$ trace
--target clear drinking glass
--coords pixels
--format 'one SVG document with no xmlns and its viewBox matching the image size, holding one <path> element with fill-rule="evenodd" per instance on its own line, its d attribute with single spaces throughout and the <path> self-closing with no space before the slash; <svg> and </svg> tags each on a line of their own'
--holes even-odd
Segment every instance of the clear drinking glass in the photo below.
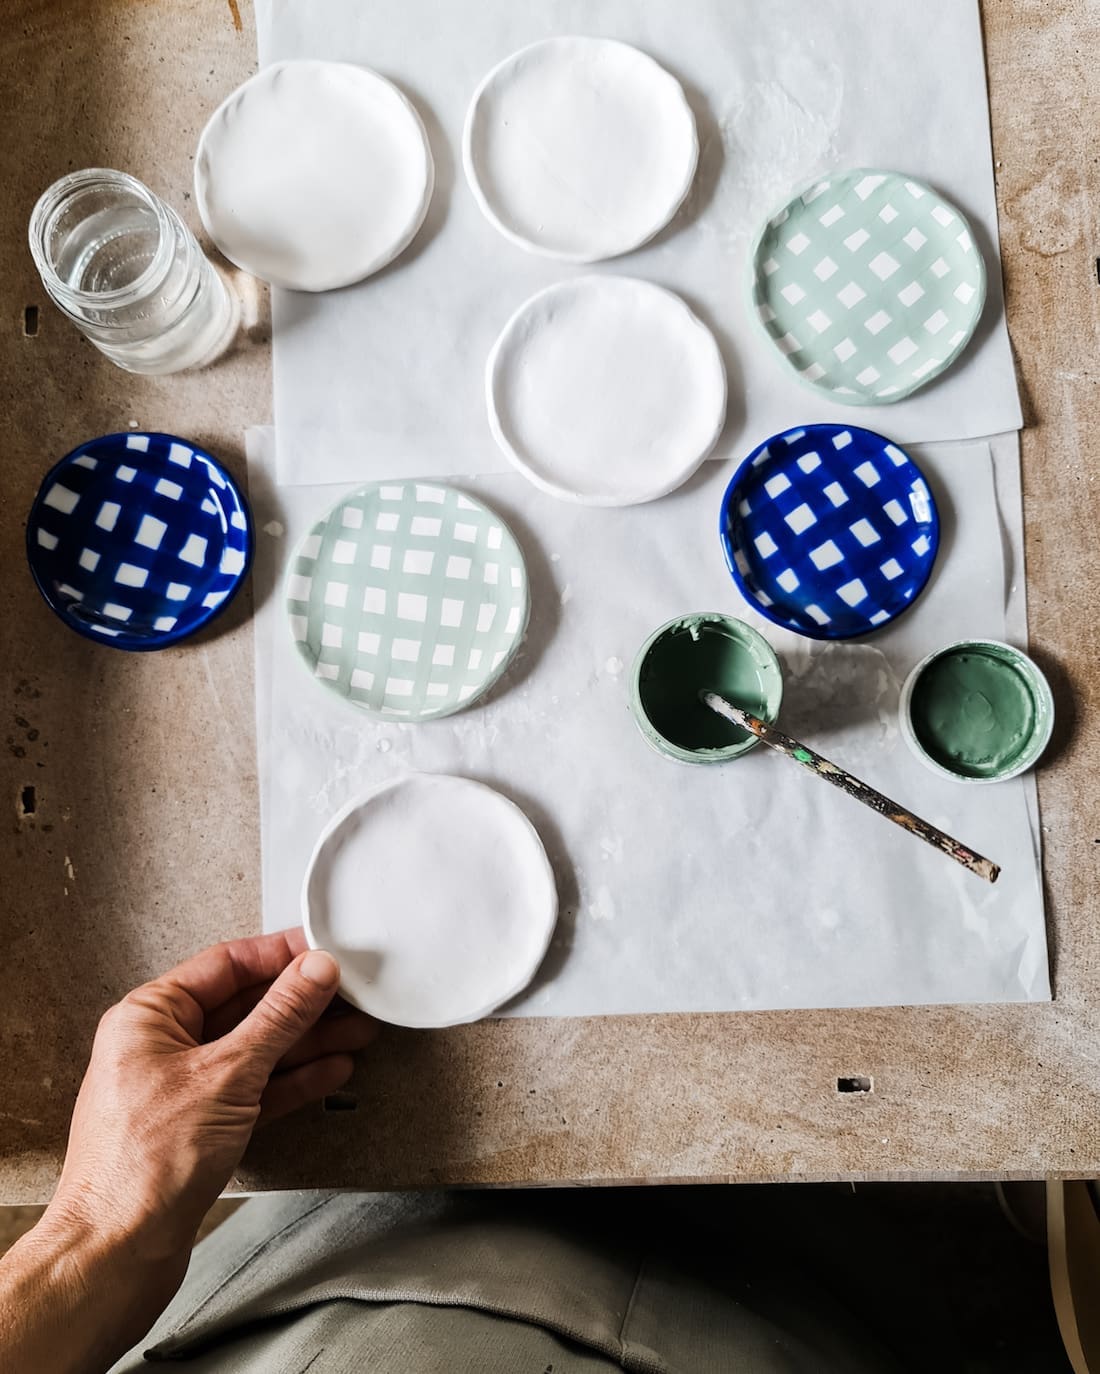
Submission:
<svg viewBox="0 0 1100 1374">
<path fill-rule="evenodd" d="M 30 250 L 46 290 L 55 303 L 99 349 L 121 368 L 140 373 L 164 374 L 205 366 L 226 350 L 237 328 L 238 302 L 175 212 L 132 175 L 109 169 L 89 169 L 62 177 L 43 193 L 32 212 L 29 228 Z"/>
</svg>

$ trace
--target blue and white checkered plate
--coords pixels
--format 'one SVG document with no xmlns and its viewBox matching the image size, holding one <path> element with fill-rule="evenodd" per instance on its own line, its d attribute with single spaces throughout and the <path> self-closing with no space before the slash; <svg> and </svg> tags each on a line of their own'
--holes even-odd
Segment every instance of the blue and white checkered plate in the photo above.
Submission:
<svg viewBox="0 0 1100 1374">
<path fill-rule="evenodd" d="M 939 544 L 939 522 L 935 503 L 923 474 L 907 453 L 884 437 L 859 427 L 821 424 L 796 428 L 766 440 L 741 464 L 725 492 L 719 528 L 727 563 L 740 590 L 760 613 L 777 625 L 815 639 L 848 639 L 883 627 L 910 606 L 928 582 Z"/>
<path fill-rule="evenodd" d="M 88 638 L 123 649 L 146 650 L 164 648 L 201 628 L 225 606 L 246 576 L 253 546 L 251 519 L 244 498 L 229 475 L 214 458 L 187 441 L 160 433 L 124 433 L 103 436 L 85 443 L 62 459 L 45 477 L 27 520 L 27 551 L 32 574 L 47 603 L 69 627 Z"/>
</svg>

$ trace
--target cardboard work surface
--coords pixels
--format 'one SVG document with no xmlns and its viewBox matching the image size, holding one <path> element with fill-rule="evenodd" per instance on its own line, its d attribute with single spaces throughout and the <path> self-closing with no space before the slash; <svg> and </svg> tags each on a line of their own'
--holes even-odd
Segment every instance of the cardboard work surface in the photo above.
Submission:
<svg viewBox="0 0 1100 1374">
<path fill-rule="evenodd" d="M 310 1112 L 259 1135 L 235 1181 L 242 1188 L 794 1178 L 1095 1174 L 1100 1168 L 1100 846 L 1096 802 L 1100 641 L 1093 609 L 1100 586 L 1097 481 L 1087 439 L 1100 418 L 1100 382 L 1094 356 L 1100 312 L 1096 267 L 1100 170 L 1093 154 L 1088 56 L 1100 39 L 1100 18 L 1086 0 L 1006 0 L 983 7 L 1007 308 L 1024 398 L 1023 467 L 1031 647 L 1053 684 L 1060 721 L 1039 785 L 1054 990 L 1053 1004 L 499 1021 L 434 1033 L 386 1031 L 353 1082 L 357 1111 Z M 0 427 L 4 468 L 0 521 L 0 673 L 4 692 L 0 872 L 5 948 L 0 974 L 0 1202 L 32 1202 L 49 1196 L 60 1164 L 71 1108 L 97 1018 L 114 999 L 206 943 L 259 928 L 259 870 L 250 598 L 244 595 L 205 637 L 152 656 L 113 653 L 68 633 L 39 600 L 25 567 L 22 524 L 41 476 L 53 460 L 87 437 L 133 424 L 182 433 L 211 448 L 243 479 L 243 431 L 271 414 L 264 299 L 238 351 L 208 373 L 161 379 L 130 377 L 101 358 L 45 300 L 24 242 L 26 222 L 37 193 L 63 172 L 90 165 L 120 166 L 143 178 L 198 227 L 190 192 L 191 155 L 206 115 L 255 65 L 250 9 L 216 0 L 167 0 L 158 6 L 24 2 L 0 35 L 7 77 L 0 100 L 8 135 L 0 155 Z M 838 1077 L 871 1076 L 873 1093 L 837 1093 Z"/>
</svg>

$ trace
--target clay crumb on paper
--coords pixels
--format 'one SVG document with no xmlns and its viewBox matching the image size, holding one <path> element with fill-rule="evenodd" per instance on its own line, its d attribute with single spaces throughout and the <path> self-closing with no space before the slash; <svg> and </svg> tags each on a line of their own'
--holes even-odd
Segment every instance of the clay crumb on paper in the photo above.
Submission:
<svg viewBox="0 0 1100 1374">
<path fill-rule="evenodd" d="M 597 889 L 590 909 L 593 920 L 598 922 L 605 921 L 614 921 L 616 914 L 616 910 L 610 887 L 602 883 Z"/>
<path fill-rule="evenodd" d="M 618 862 L 622 861 L 624 854 L 624 844 L 621 835 L 601 836 L 600 843 L 601 852 L 604 859 L 612 859 Z"/>
</svg>

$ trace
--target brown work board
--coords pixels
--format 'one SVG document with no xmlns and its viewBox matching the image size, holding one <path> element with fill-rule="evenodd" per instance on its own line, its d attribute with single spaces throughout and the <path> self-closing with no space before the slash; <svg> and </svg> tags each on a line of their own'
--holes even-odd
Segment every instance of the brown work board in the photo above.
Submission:
<svg viewBox="0 0 1100 1374">
<path fill-rule="evenodd" d="M 1039 782 L 1055 1000 L 1053 1004 L 494 1021 L 434 1033 L 387 1030 L 357 1073 L 341 1111 L 316 1109 L 259 1133 L 234 1184 L 241 1189 L 793 1179 L 1079 1175 L 1100 1173 L 1100 822 L 1096 759 L 1100 686 L 1100 466 L 1094 437 L 1100 420 L 1100 86 L 1091 69 L 1100 46 L 1100 9 L 1089 0 L 986 0 L 983 5 L 1008 318 L 1024 399 L 1023 469 L 1031 646 L 1054 687 L 1059 724 Z M 0 1202 L 45 1200 L 58 1174 L 71 1108 L 98 1016 L 115 998 L 205 944 L 258 929 L 260 906 L 251 601 L 245 593 L 204 637 L 154 655 L 113 652 L 69 633 L 41 602 L 26 571 L 24 517 L 46 467 L 85 438 L 134 425 L 186 435 L 210 448 L 244 479 L 243 429 L 270 418 L 270 335 L 265 294 L 253 289 L 250 322 L 234 354 L 209 371 L 160 379 L 127 375 L 103 359 L 46 301 L 26 247 L 26 221 L 39 191 L 66 171 L 103 164 L 136 173 L 200 228 L 190 192 L 193 150 L 208 113 L 257 63 L 251 8 L 241 0 L 15 0 L 0 31 L 0 186 L 0 670 L 3 680 L 0 1014 Z M 871 1092 L 837 1090 L 849 1078 L 871 1079 Z M 287 894 L 287 924 L 296 919 L 296 894 Z"/>
</svg>

